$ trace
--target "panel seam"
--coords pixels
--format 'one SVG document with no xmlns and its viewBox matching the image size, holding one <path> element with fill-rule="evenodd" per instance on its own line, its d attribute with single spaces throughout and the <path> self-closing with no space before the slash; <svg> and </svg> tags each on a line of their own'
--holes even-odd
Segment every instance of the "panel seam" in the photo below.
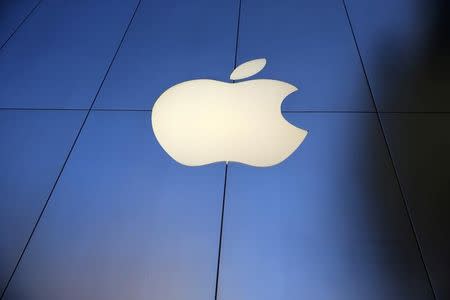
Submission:
<svg viewBox="0 0 450 300">
<path fill-rule="evenodd" d="M 0 50 L 0 52 L 13 37 L 16 33 L 28 19 L 33 13 L 40 5 L 42 1 L 43 0 L 41 0 L 37 2 L 37 3 L 30 11 L 9 36 L 3 44 L 1 45 Z"/>
<path fill-rule="evenodd" d="M 221 215 L 219 235 L 218 253 L 217 262 L 215 284 L 214 299 L 216 300 L 218 299 L 220 275 L 221 259 L 222 248 L 223 232 L 224 218 L 226 202 L 227 179 L 228 177 L 228 161 L 226 161 L 225 167 L 224 180 L 222 200 Z M 239 40 L 240 25 L 241 13 L 242 0 L 239 0 L 238 11 L 237 23 L 236 32 L 235 49 L 234 58 L 234 70 L 237 66 L 237 60 Z M 232 81 L 233 83 L 236 81 Z"/>
<path fill-rule="evenodd" d="M 214 299 L 217 300 L 218 298 L 220 269 L 221 265 L 221 252 L 222 248 L 223 232 L 224 219 L 226 200 L 227 179 L 228 175 L 228 163 L 227 161 L 225 165 L 224 178 L 223 193 L 222 197 L 221 216 L 220 226 L 219 237 L 218 254 L 216 271 L 215 286 L 215 290 Z"/>
<path fill-rule="evenodd" d="M 411 227 L 415 242 L 426 276 L 427 280 L 433 296 L 434 300 L 437 300 L 436 293 L 433 285 L 431 279 L 427 266 L 424 259 L 422 247 L 421 247 L 416 229 L 412 218 L 410 209 L 407 202 L 405 193 L 402 185 L 400 181 L 399 174 L 396 168 L 394 160 L 392 154 L 383 125 L 381 119 L 380 113 L 378 110 L 373 93 L 362 57 L 356 38 L 347 7 L 345 0 L 342 0 L 347 19 L 352 35 L 353 39 L 359 58 L 360 63 L 364 74 L 365 79 L 371 98 L 374 109 L 376 114 L 379 127 L 381 131 L 389 158 L 391 164 L 393 169 L 396 180 L 401 196 L 404 209 L 407 215 L 410 226 Z"/>
<path fill-rule="evenodd" d="M 106 71 L 94 97 L 89 108 L 85 116 L 74 140 L 72 144 L 61 168 L 46 200 L 36 220 L 28 238 L 24 246 L 12 272 L 4 288 L 0 297 L 0 300 L 4 297 L 9 286 L 19 266 L 33 236 L 38 226 L 53 194 L 58 183 L 77 142 L 84 127 L 96 100 L 112 66 L 122 45 L 126 35 L 130 27 L 142 0 L 139 0 L 133 12 L 131 19 L 130 19 L 118 45 Z"/>
<path fill-rule="evenodd" d="M 281 113 L 335 113 L 337 114 L 342 113 L 369 114 L 373 113 L 374 114 L 378 113 L 381 114 L 444 114 L 450 114 L 450 111 L 389 111 L 378 111 L 350 110 L 323 110 L 319 109 L 313 110 L 306 110 L 282 110 Z M 0 107 L 0 111 L 89 111 L 89 108 L 43 108 L 21 107 Z M 91 111 L 120 112 L 151 112 L 153 109 L 127 108 L 92 108 Z"/>
</svg>

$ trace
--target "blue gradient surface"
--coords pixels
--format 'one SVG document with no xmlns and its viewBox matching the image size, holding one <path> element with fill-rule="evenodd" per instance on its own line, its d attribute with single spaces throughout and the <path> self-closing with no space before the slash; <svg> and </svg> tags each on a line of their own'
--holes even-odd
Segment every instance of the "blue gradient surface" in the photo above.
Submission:
<svg viewBox="0 0 450 300">
<path fill-rule="evenodd" d="M 106 71 L 137 2 L 136 0 L 94 1 L 58 1 L 44 1 L 26 23 L 15 35 L 2 50 L 0 57 L 0 80 L 2 84 L 0 91 L 0 103 L 1 107 L 18 108 L 89 108 Z"/>
<path fill-rule="evenodd" d="M 220 1 L 198 0 L 185 2 L 160 0 L 158 1 L 144 1 L 138 11 L 129 32 L 95 105 L 96 108 L 151 109 L 155 101 L 165 90 L 178 83 L 193 79 L 207 78 L 227 81 L 233 69 L 238 11 L 238 1 Z"/>
<path fill-rule="evenodd" d="M 59 299 L 249 300 L 254 299 L 448 300 L 450 271 L 449 170 L 450 132 L 448 59 L 450 48 L 448 1 L 332 1 L 176 0 L 76 1 L 45 0 L 30 14 L 37 1 L 19 0 L 0 3 L 0 42 L 6 42 L 0 53 L 0 300 Z M 301 147 L 283 163 L 271 168 L 254 168 L 236 163 L 218 163 L 192 169 L 178 164 L 163 151 L 152 134 L 150 110 L 159 94 L 176 83 L 201 77 L 227 81 L 234 65 L 265 56 L 269 63 L 256 77 L 287 81 L 300 89 L 287 98 L 282 107 L 286 120 L 310 132 Z"/>
<path fill-rule="evenodd" d="M 272 1 L 245 0 L 242 4 L 238 54 L 238 62 L 242 63 L 253 58 L 265 57 L 268 61 L 266 68 L 258 77 L 285 80 L 296 86 L 300 90 L 283 103 L 283 110 L 356 110 L 371 111 L 373 108 L 355 46 L 342 3 L 338 1 L 323 0 L 317 1 L 283 1 L 275 5 Z"/>
<path fill-rule="evenodd" d="M 45 203 L 67 155 L 84 117 L 84 112 L 26 111 L 0 111 L 0 137 L 1 141 L 0 154 L 0 245 L 0 289 L 4 288 L 16 263 L 41 210 Z"/>
<path fill-rule="evenodd" d="M 8 40 L 14 33 L 27 16 L 39 2 L 38 0 L 19 0 L 15 1 L 0 1 L 0 47 L 5 45 Z"/>
<path fill-rule="evenodd" d="M 227 207 L 224 231 L 222 281 L 223 299 L 425 299 L 433 299 L 406 215 L 396 181 L 376 118 L 369 114 L 298 114 L 288 114 L 288 119 L 295 125 L 309 130 L 309 134 L 299 150 L 284 162 L 272 168 L 260 169 L 234 164 L 230 165 L 227 195 Z"/>
<path fill-rule="evenodd" d="M 450 91 L 447 86 L 450 81 L 450 57 L 450 2 L 445 0 L 420 1 L 416 0 L 376 1 L 369 1 L 347 0 L 350 14 L 366 69 L 379 111 L 390 112 L 394 111 L 411 112 L 450 112 Z"/>
<path fill-rule="evenodd" d="M 216 164 L 200 168 L 190 168 L 178 164 L 165 154 L 150 131 L 150 114 L 146 112 L 94 112 L 89 119 L 68 164 L 15 278 L 4 299 L 149 299 L 211 299 L 213 295 L 224 169 L 224 164 Z"/>
</svg>

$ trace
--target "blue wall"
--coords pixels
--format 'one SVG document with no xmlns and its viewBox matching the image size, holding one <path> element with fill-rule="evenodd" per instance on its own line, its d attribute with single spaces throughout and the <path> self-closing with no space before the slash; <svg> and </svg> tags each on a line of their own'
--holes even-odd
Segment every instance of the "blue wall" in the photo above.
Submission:
<svg viewBox="0 0 450 300">
<path fill-rule="evenodd" d="M 450 110 L 449 73 L 450 59 L 449 8 L 446 1 L 393 1 L 321 0 L 317 1 L 221 0 L 169 1 L 165 0 L 57 1 L 20 0 L 0 3 L 0 290 L 4 299 L 122 299 L 186 300 L 215 299 L 229 300 L 296 299 L 344 299 L 349 300 L 450 299 L 449 185 L 450 179 Z M 226 81 L 235 65 L 264 56 L 269 64 L 255 77 L 277 79 L 292 83 L 300 89 L 285 100 L 281 109 L 287 121 L 310 132 L 301 147 L 283 163 L 271 168 L 254 168 L 231 161 L 225 174 L 225 162 L 190 169 L 175 162 L 158 145 L 151 128 L 151 109 L 159 94 L 174 84 L 199 77 Z M 218 279 L 217 274 L 220 231 L 222 243 Z"/>
</svg>

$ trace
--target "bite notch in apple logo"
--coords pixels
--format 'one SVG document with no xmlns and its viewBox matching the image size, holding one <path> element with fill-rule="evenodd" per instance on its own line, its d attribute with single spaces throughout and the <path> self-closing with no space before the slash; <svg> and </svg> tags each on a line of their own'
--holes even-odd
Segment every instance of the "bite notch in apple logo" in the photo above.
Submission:
<svg viewBox="0 0 450 300">
<path fill-rule="evenodd" d="M 176 84 L 162 93 L 155 103 L 152 110 L 152 125 L 155 136 L 162 147 L 172 158 L 183 165 L 192 166 L 198 166 L 223 161 L 238 162 L 257 167 L 267 167 L 280 163 L 292 154 L 299 146 L 307 135 L 307 131 L 294 126 L 285 119 L 281 112 L 281 104 L 286 97 L 298 89 L 294 86 L 285 82 L 269 79 L 259 79 L 229 83 L 207 79 L 196 79 Z M 263 58 L 249 61 L 237 67 L 230 75 L 230 80 L 240 80 L 256 74 L 264 68 L 267 61 Z"/>
</svg>

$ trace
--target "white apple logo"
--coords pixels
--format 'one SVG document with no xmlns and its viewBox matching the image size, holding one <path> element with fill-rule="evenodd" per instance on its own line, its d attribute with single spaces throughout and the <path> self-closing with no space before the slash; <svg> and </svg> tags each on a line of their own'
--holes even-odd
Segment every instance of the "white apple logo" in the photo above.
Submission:
<svg viewBox="0 0 450 300">
<path fill-rule="evenodd" d="M 152 109 L 152 125 L 155 136 L 164 150 L 176 161 L 186 166 L 198 166 L 221 161 L 234 161 L 258 167 L 266 167 L 280 163 L 293 153 L 299 147 L 308 132 L 294 126 L 284 119 L 281 113 L 281 104 L 285 97 L 297 90 L 295 86 L 281 81 L 266 79 L 251 80 L 235 83 L 229 83 L 206 79 L 199 79 L 180 83 L 166 90 L 157 100 Z M 266 63 L 266 59 L 257 59 L 245 63 L 237 67 L 230 76 L 230 80 L 237 80 L 249 77 L 263 69 Z"/>
</svg>

